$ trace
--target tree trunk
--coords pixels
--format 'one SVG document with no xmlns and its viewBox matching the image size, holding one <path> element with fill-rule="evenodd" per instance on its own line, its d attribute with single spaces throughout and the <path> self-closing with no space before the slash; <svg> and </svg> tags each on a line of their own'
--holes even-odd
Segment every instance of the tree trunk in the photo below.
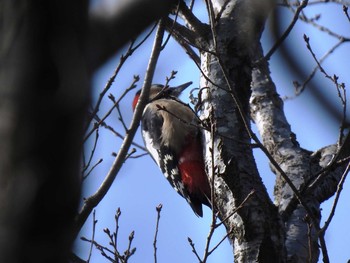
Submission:
<svg viewBox="0 0 350 263">
<path fill-rule="evenodd" d="M 201 46 L 201 118 L 209 129 L 204 132 L 206 162 L 209 176 L 214 183 L 214 204 L 229 233 L 234 246 L 235 262 L 317 262 L 319 255 L 319 241 L 327 263 L 327 253 L 324 243 L 324 233 L 320 228 L 320 204 L 335 193 L 339 181 L 345 169 L 344 165 L 336 165 L 333 158 L 338 149 L 335 145 L 326 147 L 314 153 L 301 148 L 283 112 L 283 104 L 270 77 L 268 63 L 264 60 L 260 40 L 266 17 L 271 7 L 271 1 L 250 0 L 224 1 L 207 2 L 210 15 L 211 33 L 205 44 Z M 267 193 L 255 164 L 251 145 L 252 141 L 270 158 L 272 171 L 276 174 L 275 198 L 274 205 Z M 250 131 L 250 119 L 256 123 L 262 142 Z M 326 166 L 330 174 L 314 181 L 320 173 Z M 240 207 L 242 203 L 252 190 L 256 192 Z"/>
<path fill-rule="evenodd" d="M 215 39 L 209 39 L 209 52 L 205 50 L 201 52 L 201 69 L 203 73 L 201 79 L 202 120 L 214 127 L 214 134 L 205 131 L 206 159 L 210 178 L 214 180 L 214 202 L 220 214 L 221 219 L 229 218 L 225 222 L 225 226 L 230 233 L 234 244 L 235 262 L 283 262 L 285 258 L 284 235 L 282 223 L 276 209 L 272 203 L 262 182 L 257 169 L 253 155 L 250 136 L 248 132 L 250 128 L 250 110 L 249 101 L 251 92 L 250 87 L 255 48 L 258 47 L 263 26 L 270 5 L 269 1 L 228 1 L 213 1 L 213 17 L 222 16 L 211 26 Z M 235 210 L 249 194 L 253 190 L 255 191 L 252 197 L 234 214 Z"/>
</svg>

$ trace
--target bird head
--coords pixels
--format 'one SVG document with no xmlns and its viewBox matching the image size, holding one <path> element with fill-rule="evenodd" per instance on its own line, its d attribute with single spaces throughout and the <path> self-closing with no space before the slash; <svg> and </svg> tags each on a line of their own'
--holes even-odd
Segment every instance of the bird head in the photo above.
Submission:
<svg viewBox="0 0 350 263">
<path fill-rule="evenodd" d="M 193 83 L 192 82 L 188 82 L 181 85 L 174 87 L 170 87 L 164 88 L 164 85 L 158 84 L 152 84 L 150 91 L 149 100 L 149 101 L 157 99 L 169 97 L 173 97 L 178 98 L 183 91 L 184 90 L 189 86 Z M 133 100 L 132 105 L 133 110 L 135 110 L 138 101 L 142 90 L 138 90 Z"/>
</svg>

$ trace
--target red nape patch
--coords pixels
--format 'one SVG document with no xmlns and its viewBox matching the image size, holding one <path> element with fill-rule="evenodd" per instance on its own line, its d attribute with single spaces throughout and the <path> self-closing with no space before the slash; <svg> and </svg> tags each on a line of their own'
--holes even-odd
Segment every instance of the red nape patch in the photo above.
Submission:
<svg viewBox="0 0 350 263">
<path fill-rule="evenodd" d="M 201 146 L 199 140 L 195 140 L 191 139 L 192 143 L 188 144 L 185 148 L 180 154 L 179 163 L 178 167 L 180 172 L 182 181 L 186 187 L 189 193 L 198 195 L 199 196 L 205 195 L 210 198 L 210 189 L 207 177 L 205 171 L 203 158 Z"/>
<path fill-rule="evenodd" d="M 137 102 L 138 102 L 140 95 L 141 94 L 137 93 L 134 98 L 132 104 L 133 112 L 135 110 Z"/>
</svg>

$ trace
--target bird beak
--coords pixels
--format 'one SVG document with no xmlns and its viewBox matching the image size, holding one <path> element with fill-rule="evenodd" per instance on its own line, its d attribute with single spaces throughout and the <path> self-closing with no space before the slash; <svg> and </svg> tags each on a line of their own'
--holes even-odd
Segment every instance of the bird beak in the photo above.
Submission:
<svg viewBox="0 0 350 263">
<path fill-rule="evenodd" d="M 171 90 L 171 95 L 175 97 L 179 97 L 182 92 L 194 82 L 188 82 L 186 83 L 185 83 L 181 85 L 176 87 L 173 87 L 169 90 Z"/>
</svg>

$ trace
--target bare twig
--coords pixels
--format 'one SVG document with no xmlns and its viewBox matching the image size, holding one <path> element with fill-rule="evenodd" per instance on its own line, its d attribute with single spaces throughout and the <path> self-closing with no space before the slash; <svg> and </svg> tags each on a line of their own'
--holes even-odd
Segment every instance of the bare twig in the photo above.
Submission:
<svg viewBox="0 0 350 263">
<path fill-rule="evenodd" d="M 169 87 L 169 84 L 171 80 L 175 79 L 175 77 L 177 73 L 177 71 L 172 70 L 170 74 L 170 77 L 166 77 L 166 81 L 164 87 L 160 93 L 164 91 L 163 90 Z"/>
<path fill-rule="evenodd" d="M 140 158 L 144 156 L 149 155 L 149 154 L 147 151 L 146 153 L 138 154 L 139 155 L 135 155 L 128 157 L 131 159 L 135 159 Z"/>
<path fill-rule="evenodd" d="M 310 44 L 310 39 L 304 33 L 304 40 L 306 43 L 307 48 L 310 52 L 318 67 L 325 77 L 332 81 L 334 84 L 336 88 L 337 92 L 342 104 L 343 108 L 342 122 L 340 128 L 339 143 L 341 143 L 343 135 L 343 132 L 345 128 L 346 122 L 346 113 L 347 103 L 345 85 L 344 83 L 339 83 L 338 80 L 338 76 L 335 75 L 331 76 L 327 73 L 325 69 L 321 66 L 321 62 L 317 59 L 316 55 L 313 50 Z"/>
<path fill-rule="evenodd" d="M 131 248 L 132 242 L 134 238 L 134 232 L 133 230 L 129 236 L 129 242 L 127 250 L 124 252 L 125 260 L 124 262 L 128 262 L 126 261 L 136 252 L 136 248 Z"/>
<path fill-rule="evenodd" d="M 103 162 L 103 159 L 102 158 L 98 160 L 91 168 L 85 175 L 82 176 L 83 180 L 85 180 L 97 166 Z"/>
<path fill-rule="evenodd" d="M 265 56 L 263 59 L 265 59 L 267 62 L 271 57 L 278 48 L 284 41 L 288 36 L 294 27 L 299 18 L 299 15 L 304 8 L 308 5 L 308 0 L 302 0 L 296 10 L 293 18 L 290 24 L 283 34 L 282 35 L 270 50 Z"/>
<path fill-rule="evenodd" d="M 114 130 L 114 128 L 107 124 L 108 123 L 102 121 L 101 120 L 98 116 L 99 115 L 95 115 L 94 117 L 99 123 L 100 121 L 101 121 L 101 126 L 109 130 L 117 137 L 123 140 L 124 140 L 125 136 L 122 135 L 118 132 Z M 133 145 L 142 150 L 146 152 L 147 155 L 147 149 L 143 146 L 137 143 L 133 142 L 132 141 L 132 145 Z"/>
<path fill-rule="evenodd" d="M 193 243 L 192 239 L 188 237 L 188 241 L 192 249 L 192 251 L 195 255 L 197 258 L 199 262 L 199 263 L 203 263 L 195 248 L 195 244 Z"/>
<path fill-rule="evenodd" d="M 156 228 L 154 238 L 153 244 L 154 252 L 154 262 L 157 263 L 157 239 L 159 227 L 160 217 L 161 210 L 162 208 L 162 204 L 159 204 L 156 208 L 157 213 Z"/>
<path fill-rule="evenodd" d="M 308 242 L 308 263 L 312 263 L 312 233 L 311 235 L 312 231 L 312 225 L 308 219 L 309 218 L 305 218 L 306 223 L 308 231 L 307 230 Z"/>
<path fill-rule="evenodd" d="M 81 237 L 81 240 L 84 241 L 91 243 L 95 246 L 97 250 L 99 250 L 102 256 L 103 256 L 111 262 L 116 262 L 113 258 L 108 255 L 107 253 L 109 253 L 113 255 L 113 251 L 110 249 L 100 244 L 94 240 L 91 240 L 84 237 Z M 117 262 L 119 262 L 118 260 Z"/>
<path fill-rule="evenodd" d="M 162 43 L 161 50 L 163 50 L 164 49 L 170 39 L 173 27 L 171 27 L 171 29 L 169 31 L 168 35 L 165 40 L 164 43 L 163 45 Z M 178 18 L 179 10 L 179 8 L 180 2 L 179 0 L 176 8 L 175 19 L 173 20 L 174 22 L 175 24 Z"/>
<path fill-rule="evenodd" d="M 240 204 L 239 206 L 235 208 L 233 212 L 225 218 L 218 224 L 215 226 L 218 227 L 221 225 L 237 212 L 238 210 L 242 208 L 247 201 L 255 194 L 255 190 L 253 189 L 245 198 Z"/>
<path fill-rule="evenodd" d="M 123 127 L 125 132 L 127 131 L 127 125 L 125 123 L 124 119 L 120 110 L 119 104 L 116 104 L 116 108 L 119 116 L 118 119 L 121 123 Z"/>
<path fill-rule="evenodd" d="M 209 255 L 213 253 L 222 243 L 223 241 L 231 235 L 233 234 L 233 233 L 232 229 L 231 231 L 227 231 L 227 232 L 217 244 L 208 252 L 209 254 Z"/>
<path fill-rule="evenodd" d="M 131 42 L 128 49 L 125 54 L 126 55 L 121 55 L 119 63 L 115 70 L 113 75 L 112 76 L 108 81 L 105 87 L 100 94 L 95 106 L 90 116 L 91 116 L 89 120 L 87 121 L 87 125 L 89 125 L 92 120 L 93 116 L 99 111 L 99 108 L 104 96 L 111 87 L 122 67 L 128 58 L 146 41 L 153 32 L 156 27 L 156 23 L 151 29 L 147 35 L 135 46 L 134 47 L 135 42 L 131 40 Z M 85 128 L 88 129 L 88 126 Z"/>
<path fill-rule="evenodd" d="M 119 207 L 118 208 L 115 215 L 115 227 L 114 242 L 115 246 L 114 244 L 115 251 L 118 251 L 118 241 L 119 225 L 119 219 L 121 215 L 121 211 Z"/>
<path fill-rule="evenodd" d="M 136 151 L 135 147 L 134 149 L 133 147 L 130 152 L 126 155 L 125 160 L 130 159 L 128 158 L 132 158 L 131 157 Z"/>
<path fill-rule="evenodd" d="M 319 67 L 317 64 L 309 75 L 307 79 L 300 85 L 299 83 L 295 82 L 296 91 L 295 89 L 296 96 L 302 93 L 305 89 L 307 85 L 312 79 L 316 73 L 319 68 Z M 326 54 L 324 54 L 322 58 L 319 59 L 319 64 L 322 64 L 325 60 L 330 55 L 339 47 L 345 42 L 345 39 L 342 39 L 336 43 L 333 47 L 328 50 Z"/>
<path fill-rule="evenodd" d="M 218 224 L 216 222 L 218 218 L 218 213 L 215 213 L 213 207 L 212 210 L 212 220 L 209 232 L 206 241 L 206 243 L 204 251 L 203 259 L 201 259 L 198 253 L 195 248 L 195 246 L 191 238 L 188 237 L 188 241 L 192 249 L 192 251 L 195 255 L 199 261 L 201 263 L 206 263 L 209 257 L 219 246 L 228 236 L 232 234 L 232 231 L 227 231 L 226 235 L 211 249 L 210 248 L 210 243 L 212 239 L 212 237 L 216 229 L 220 226 L 229 218 L 244 206 L 244 205 L 255 192 L 255 190 L 252 190 L 240 204 L 239 206 L 234 209 L 233 213 L 228 216 Z"/>
<path fill-rule="evenodd" d="M 345 5 L 343 5 L 343 11 L 347 18 L 350 23 L 350 18 L 348 12 L 348 7 Z"/>
<path fill-rule="evenodd" d="M 95 237 L 95 233 L 97 221 L 95 215 L 96 211 L 94 209 L 93 214 L 93 224 L 92 235 L 91 239 L 92 241 L 90 245 L 89 253 L 88 257 L 87 262 L 90 262 L 91 256 L 92 254 L 93 244 Z"/>
<path fill-rule="evenodd" d="M 207 236 L 205 248 L 202 262 L 205 263 L 210 255 L 211 254 L 209 251 L 210 247 L 210 243 L 213 235 L 216 228 L 216 223 L 218 216 L 218 215 L 215 211 L 215 196 L 214 192 L 215 182 L 215 174 L 216 166 L 215 168 L 214 147 L 214 140 L 215 126 L 214 119 L 211 112 L 210 119 L 211 117 L 211 147 L 209 147 L 209 149 L 211 157 L 211 177 L 210 175 L 211 183 L 211 197 L 210 197 L 212 209 L 212 218 L 209 232 Z"/>
<path fill-rule="evenodd" d="M 349 162 L 338 184 L 338 185 L 335 197 L 333 203 L 331 211 L 324 225 L 320 231 L 320 234 L 326 233 L 325 232 L 329 226 L 335 214 L 335 212 L 339 199 L 345 180 L 350 169 L 350 162 Z"/>
<path fill-rule="evenodd" d="M 99 136 L 99 131 L 100 130 L 96 129 L 96 133 L 93 147 L 90 154 L 89 160 L 88 160 L 87 164 L 84 165 L 82 172 L 84 174 L 87 169 L 88 169 L 90 165 L 95 152 Z"/>
<path fill-rule="evenodd" d="M 338 143 L 341 144 L 343 140 L 344 136 L 344 131 L 346 127 L 347 113 L 347 97 L 346 93 L 345 84 L 343 84 L 337 89 L 338 91 L 338 97 L 340 98 L 342 105 L 343 110 L 341 123 L 339 131 L 339 134 Z"/>
<path fill-rule="evenodd" d="M 339 148 L 338 152 L 330 163 L 323 169 L 319 172 L 314 175 L 313 178 L 317 178 L 311 182 L 306 184 L 308 187 L 303 190 L 303 194 L 305 192 L 311 192 L 315 190 L 323 181 L 324 178 L 329 174 L 328 172 L 336 167 L 333 166 L 335 165 L 340 166 L 346 163 L 350 160 L 350 157 L 345 158 L 340 160 L 338 160 L 337 156 L 339 153 L 340 149 Z"/>
<path fill-rule="evenodd" d="M 107 236 L 109 240 L 109 246 L 113 248 L 113 249 L 108 248 L 108 247 L 101 244 L 94 240 L 95 226 L 97 222 L 95 219 L 95 211 L 93 216 L 94 222 L 93 237 L 91 240 L 83 237 L 81 239 L 84 241 L 91 243 L 91 246 L 95 246 L 97 250 L 99 250 L 102 256 L 111 262 L 116 263 L 127 263 L 129 258 L 136 252 L 136 248 L 131 248 L 132 242 L 134 238 L 134 231 L 131 232 L 128 239 L 128 246 L 126 250 L 121 254 L 118 249 L 118 241 L 119 223 L 119 219 L 121 215 L 121 210 L 118 208 L 115 215 L 115 232 L 111 232 L 108 228 L 103 229 L 103 231 Z"/>
<path fill-rule="evenodd" d="M 91 134 L 96 130 L 107 117 L 111 114 L 114 109 L 127 94 L 129 92 L 136 87 L 136 82 L 140 81 L 138 76 L 134 76 L 134 79 L 131 85 L 126 89 L 124 91 L 122 94 L 107 113 L 105 115 L 97 124 L 94 124 L 94 125 L 90 132 L 88 132 L 84 139 L 84 142 L 88 139 Z"/>
</svg>

